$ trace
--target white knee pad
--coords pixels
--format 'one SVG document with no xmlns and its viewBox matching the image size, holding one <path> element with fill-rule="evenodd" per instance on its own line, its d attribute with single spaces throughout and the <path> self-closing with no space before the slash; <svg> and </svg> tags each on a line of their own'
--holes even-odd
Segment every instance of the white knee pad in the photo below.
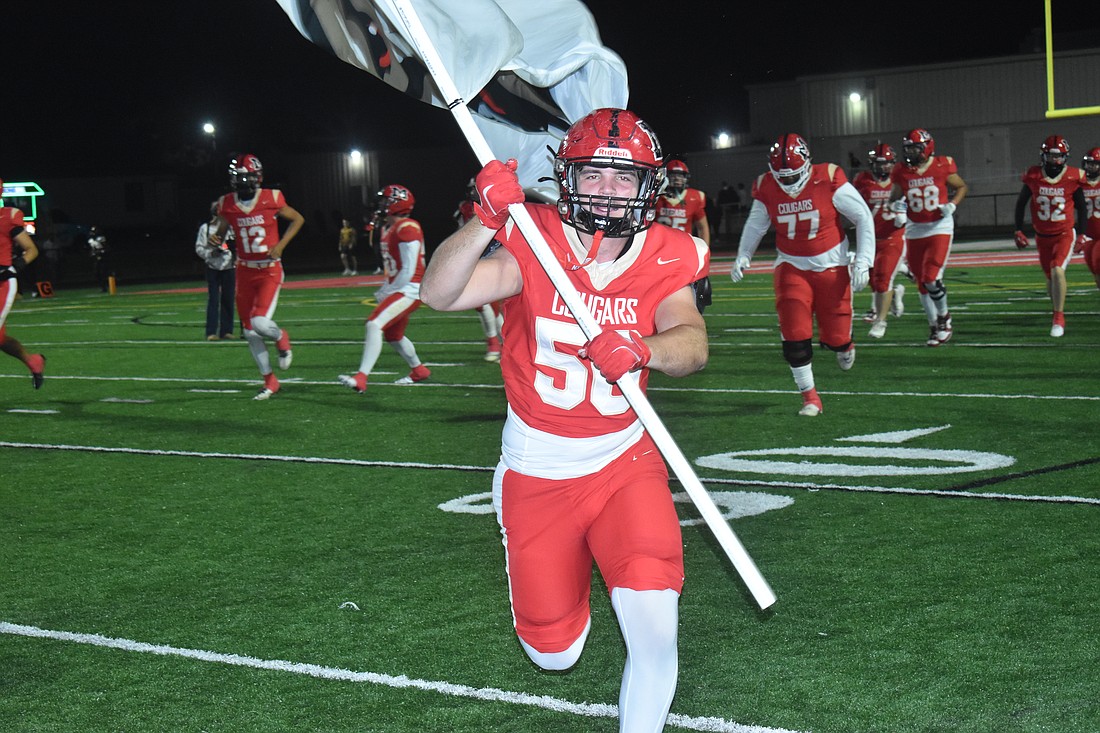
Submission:
<svg viewBox="0 0 1100 733">
<path fill-rule="evenodd" d="M 521 638 L 519 640 L 522 647 L 532 661 L 542 669 L 550 671 L 564 671 L 574 666 L 579 659 L 591 627 L 591 618 L 589 618 L 580 636 L 564 651 L 551 653 L 544 653 L 537 650 Z"/>
</svg>

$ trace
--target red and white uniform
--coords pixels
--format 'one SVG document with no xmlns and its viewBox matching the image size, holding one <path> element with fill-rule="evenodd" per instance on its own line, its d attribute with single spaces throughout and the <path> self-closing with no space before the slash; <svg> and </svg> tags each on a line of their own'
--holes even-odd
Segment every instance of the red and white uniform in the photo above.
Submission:
<svg viewBox="0 0 1100 733">
<path fill-rule="evenodd" d="M 810 178 L 797 196 L 788 195 L 769 172 L 759 176 L 753 184 L 753 204 L 743 231 L 738 255 L 751 258 L 769 227 L 774 223 L 778 257 L 773 277 L 781 334 L 784 341 L 812 340 L 815 317 L 821 342 L 831 347 L 842 347 L 851 341 L 852 309 L 848 259 L 849 243 L 842 226 L 841 214 L 857 226 L 856 261 L 869 267 L 873 264 L 874 242 L 874 223 L 868 206 L 840 168 L 833 163 L 813 164 Z"/>
<path fill-rule="evenodd" d="M 874 218 L 875 236 L 875 255 L 870 284 L 874 292 L 884 293 L 892 288 L 892 282 L 905 251 L 905 235 L 904 226 L 895 226 L 895 214 L 889 207 L 892 185 L 889 179 L 882 181 L 865 170 L 856 175 L 852 183 L 868 205 Z"/>
<path fill-rule="evenodd" d="M 217 201 L 217 215 L 227 221 L 235 239 L 237 256 L 236 283 L 236 299 L 238 314 L 244 329 L 251 329 L 251 319 L 255 316 L 273 318 L 284 277 L 281 261 L 270 258 L 269 252 L 280 240 L 277 213 L 287 206 L 281 190 L 260 188 L 249 202 L 241 202 L 235 193 L 225 194 Z"/>
<path fill-rule="evenodd" d="M 382 329 L 386 341 L 397 341 L 403 338 L 410 315 L 420 307 L 419 290 L 426 265 L 426 252 L 423 232 L 421 226 L 416 220 L 406 217 L 398 217 L 392 224 L 387 222 L 381 227 L 380 248 L 386 271 L 386 280 L 376 293 L 378 305 L 366 320 L 376 322 Z"/>
<path fill-rule="evenodd" d="M 25 229 L 24 215 L 20 209 L 12 207 L 0 207 L 0 279 L 0 305 L 0 342 L 4 337 L 7 317 L 18 292 L 18 285 L 15 271 L 12 266 L 14 250 L 13 240 Z"/>
<path fill-rule="evenodd" d="M 1081 187 L 1086 201 L 1087 221 L 1085 234 L 1094 241 L 1085 246 L 1084 252 L 1085 262 L 1091 272 L 1096 276 L 1100 276 L 1100 247 L 1096 246 L 1096 241 L 1100 239 L 1100 179 L 1091 182 L 1086 178 L 1082 178 Z"/>
<path fill-rule="evenodd" d="M 509 409 L 503 435 L 502 456 L 494 481 L 494 502 L 504 538 L 513 611 L 517 632 L 528 643 L 543 652 L 563 651 L 579 637 L 588 618 L 592 562 L 597 561 L 608 588 L 681 591 L 683 582 L 682 540 L 663 459 L 616 385 L 609 384 L 578 350 L 587 340 L 513 221 L 496 235 L 517 262 L 522 278 L 522 292 L 504 301 L 502 369 Z M 525 205 L 601 329 L 637 330 L 643 337 L 656 334 L 655 314 L 662 301 L 706 274 L 710 254 L 702 242 L 684 233 L 656 224 L 640 233 L 617 260 L 570 270 L 587 258 L 575 229 L 564 224 L 554 206 L 531 204 Z M 648 369 L 626 375 L 646 387 Z"/>
<path fill-rule="evenodd" d="M 917 279 L 919 289 L 922 294 L 927 292 L 924 284 L 942 279 L 943 273 L 953 240 L 954 226 L 953 216 L 944 216 L 939 207 L 948 202 L 949 186 L 946 179 L 957 172 L 957 165 L 952 157 L 934 155 L 917 168 L 901 164 L 894 166 L 891 173 L 892 184 L 899 185 L 908 205 L 908 222 L 906 226 L 906 235 L 909 265 Z"/>
<path fill-rule="evenodd" d="M 692 234 L 694 223 L 705 218 L 706 214 L 706 198 L 704 192 L 691 188 L 685 188 L 679 197 L 668 194 L 663 194 L 657 198 L 656 207 L 656 221 L 671 227 Z"/>
<path fill-rule="evenodd" d="M 1056 178 L 1047 178 L 1042 166 L 1031 166 L 1021 179 L 1031 192 L 1029 203 L 1032 226 L 1036 234 L 1036 243 L 1042 268 L 1049 279 L 1052 266 L 1066 268 L 1073 253 L 1073 246 L 1076 238 L 1074 194 L 1084 181 L 1083 170 L 1066 165 Z"/>
</svg>

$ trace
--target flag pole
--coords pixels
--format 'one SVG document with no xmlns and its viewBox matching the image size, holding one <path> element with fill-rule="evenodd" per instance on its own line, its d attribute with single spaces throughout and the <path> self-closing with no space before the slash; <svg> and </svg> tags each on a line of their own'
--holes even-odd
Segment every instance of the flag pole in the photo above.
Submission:
<svg viewBox="0 0 1100 733">
<path fill-rule="evenodd" d="M 628 376 L 617 383 L 621 391 L 658 447 L 762 610 L 776 603 L 776 596 L 737 536 L 729 526 L 647 399 L 637 382 Z M 437 52 L 410 0 L 392 0 L 412 42 L 480 163 L 484 166 L 495 157 Z M 602 331 L 582 300 L 527 211 L 522 204 L 514 204 L 509 207 L 509 213 L 526 239 L 563 301 L 572 313 L 586 338 L 590 340 Z"/>
</svg>

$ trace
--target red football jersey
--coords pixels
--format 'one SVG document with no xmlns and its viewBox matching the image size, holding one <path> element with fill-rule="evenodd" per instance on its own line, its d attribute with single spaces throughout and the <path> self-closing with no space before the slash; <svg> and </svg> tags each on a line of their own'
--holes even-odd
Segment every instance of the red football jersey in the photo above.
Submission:
<svg viewBox="0 0 1100 733">
<path fill-rule="evenodd" d="M 852 182 L 853 185 L 867 203 L 873 215 L 875 227 L 875 236 L 877 240 L 887 239 L 900 233 L 903 229 L 895 226 L 895 213 L 889 209 L 889 201 L 892 189 L 892 184 L 889 179 L 881 181 L 865 170 L 856 175 Z"/>
<path fill-rule="evenodd" d="M 752 196 L 766 207 L 776 233 L 776 247 L 780 252 L 797 257 L 812 257 L 829 251 L 845 239 L 840 217 L 833 202 L 833 197 L 838 188 L 848 182 L 843 170 L 831 163 L 813 164 L 810 178 L 798 196 L 792 197 L 783 190 L 769 172 L 759 176 L 753 184 Z"/>
<path fill-rule="evenodd" d="M 0 207 L 0 267 L 8 267 L 12 266 L 13 250 L 13 237 L 25 228 L 24 214 L 20 209 L 12 207 Z"/>
<path fill-rule="evenodd" d="M 509 346 L 503 350 L 501 363 L 508 402 L 513 412 L 529 426 L 553 435 L 574 438 L 602 436 L 630 427 L 637 419 L 616 385 L 609 384 L 589 362 L 576 354 L 586 339 L 516 225 L 511 220 L 497 236 L 519 264 L 523 285 L 522 292 L 503 301 L 502 340 Z M 525 205 L 574 286 L 602 329 L 637 330 L 643 337 L 656 333 L 655 310 L 666 297 L 706 275 L 710 252 L 685 233 L 657 224 L 638 234 L 624 254 L 612 263 L 593 263 L 582 269 L 569 269 L 586 257 L 575 230 L 563 223 L 554 205 L 529 204 Z M 634 374 L 644 391 L 647 382 L 648 368 Z"/>
<path fill-rule="evenodd" d="M 665 195 L 658 196 L 656 207 L 656 221 L 679 230 L 692 233 L 694 223 L 705 217 L 706 198 L 704 193 L 696 189 L 686 188 L 679 200 Z"/>
<path fill-rule="evenodd" d="M 1100 179 L 1091 182 L 1086 178 L 1082 178 L 1081 187 L 1086 201 L 1087 221 L 1085 234 L 1093 239 L 1100 240 Z"/>
<path fill-rule="evenodd" d="M 217 213 L 228 222 L 234 233 L 238 260 L 253 261 L 266 261 L 270 259 L 269 252 L 280 240 L 277 213 L 288 205 L 281 191 L 276 189 L 259 189 L 258 193 L 247 205 L 240 202 L 235 193 L 226 194 L 219 199 L 217 205 Z"/>
<path fill-rule="evenodd" d="M 453 215 L 453 217 L 460 226 L 465 224 L 476 215 L 474 207 L 474 202 L 469 199 L 465 199 L 461 201 Z"/>
<path fill-rule="evenodd" d="M 1032 166 L 1023 174 L 1022 181 L 1031 190 L 1031 197 L 1029 202 L 1032 225 L 1037 235 L 1054 236 L 1066 233 L 1075 227 L 1075 207 L 1073 197 L 1075 191 L 1080 188 L 1084 178 L 1083 170 L 1066 165 L 1056 178 L 1051 179 L 1046 176 L 1041 166 Z"/>
<path fill-rule="evenodd" d="M 907 202 L 909 221 L 915 223 L 931 223 L 943 219 L 938 207 L 948 202 L 948 189 L 947 178 L 951 175 L 957 173 L 957 165 L 951 156 L 936 156 L 931 157 L 922 167 L 913 168 L 903 164 L 895 165 L 891 173 L 891 182 L 900 186 Z"/>
<path fill-rule="evenodd" d="M 381 252 L 385 265 L 388 283 L 392 283 L 402 270 L 407 254 L 411 247 L 401 247 L 402 243 L 416 243 L 414 255 L 417 259 L 412 277 L 408 283 L 417 285 L 417 292 L 426 267 L 424 236 L 421 226 L 416 220 L 404 217 L 397 219 L 392 225 L 384 225 L 381 232 Z"/>
</svg>

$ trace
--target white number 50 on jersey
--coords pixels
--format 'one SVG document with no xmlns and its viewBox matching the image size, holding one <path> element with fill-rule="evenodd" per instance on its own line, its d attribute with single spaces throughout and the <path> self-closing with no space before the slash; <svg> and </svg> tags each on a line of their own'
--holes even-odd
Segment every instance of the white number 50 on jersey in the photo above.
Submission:
<svg viewBox="0 0 1100 733">
<path fill-rule="evenodd" d="M 572 410 L 582 403 L 590 392 L 590 401 L 600 414 L 610 416 L 622 414 L 629 409 L 629 404 L 622 395 L 613 393 L 613 386 L 603 378 L 588 360 L 582 359 L 574 352 L 561 352 L 556 347 L 559 343 L 581 347 L 587 340 L 577 324 L 537 317 L 535 324 L 536 345 L 534 386 L 544 403 L 565 410 Z M 638 380 L 638 371 L 623 377 Z"/>
</svg>

